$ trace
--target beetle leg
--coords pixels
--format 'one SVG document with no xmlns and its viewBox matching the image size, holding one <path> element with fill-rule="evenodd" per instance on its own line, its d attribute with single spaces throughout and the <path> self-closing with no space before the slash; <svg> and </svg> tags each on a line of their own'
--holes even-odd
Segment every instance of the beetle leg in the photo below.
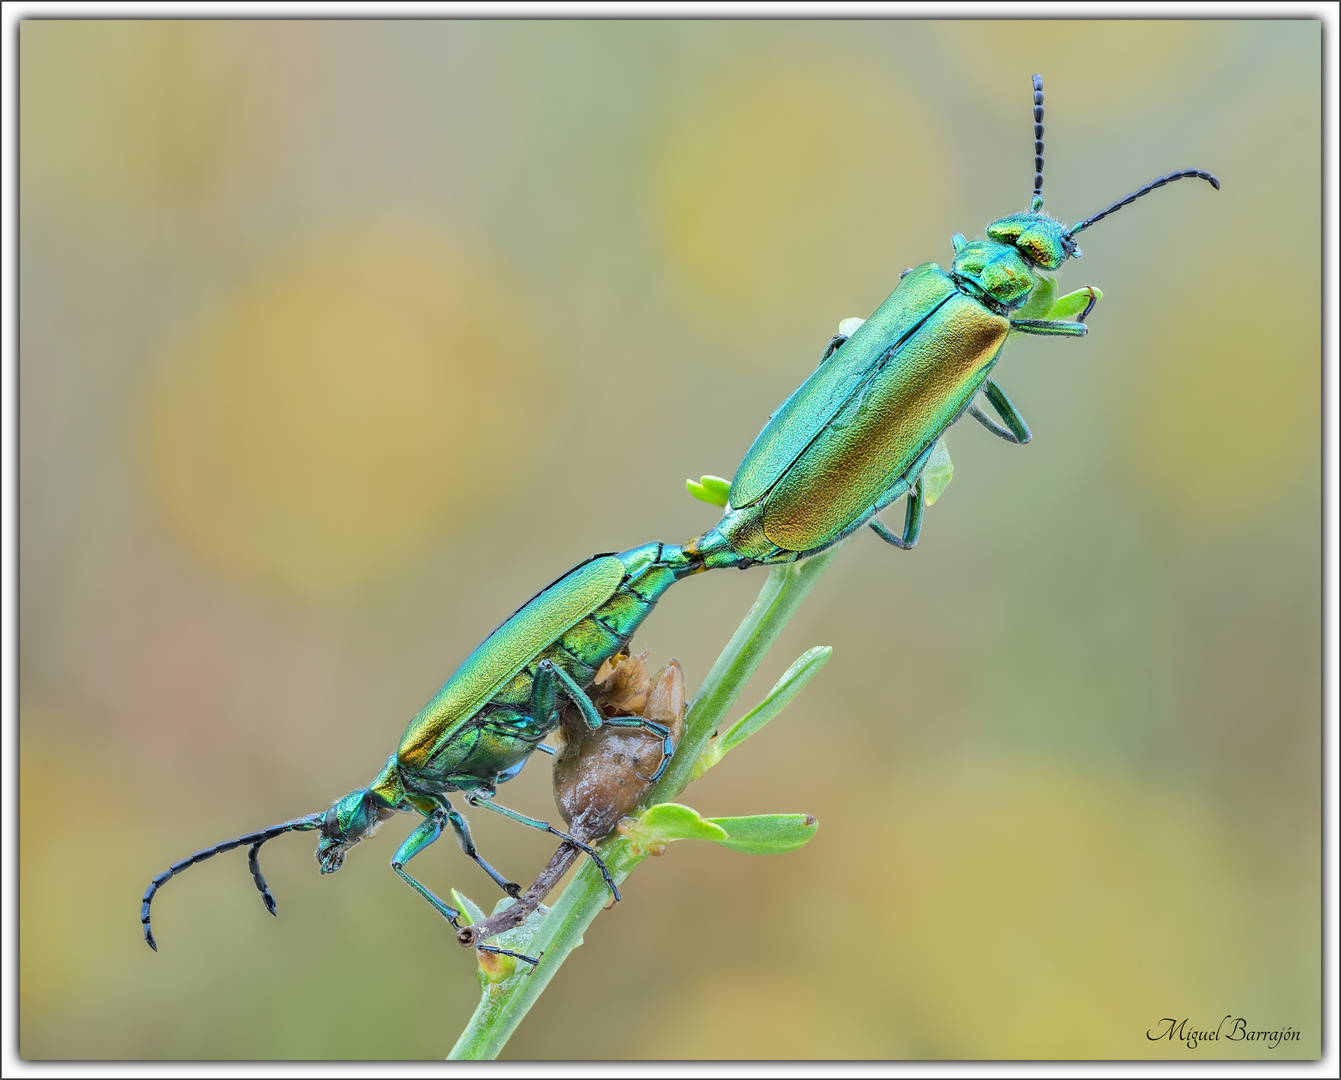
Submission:
<svg viewBox="0 0 1341 1080">
<path fill-rule="evenodd" d="M 557 669 L 553 662 L 547 659 L 540 662 L 537 666 L 536 673 L 532 683 L 530 715 L 539 720 L 542 727 L 550 728 L 556 711 L 556 675 Z"/>
<path fill-rule="evenodd" d="M 881 539 L 892 545 L 906 550 L 914 546 L 920 534 L 921 523 L 925 502 L 922 474 L 940 441 L 935 439 L 914 461 L 907 471 L 886 490 L 874 504 L 874 514 L 878 514 L 898 498 L 906 493 L 905 527 L 902 537 L 896 535 L 875 517 L 865 522 Z"/>
<path fill-rule="evenodd" d="M 636 716 L 608 718 L 603 721 L 606 726 L 625 728 L 640 728 L 662 739 L 662 759 L 657 769 L 651 777 L 645 777 L 635 772 L 639 779 L 652 783 L 661 777 L 674 752 L 676 742 L 671 738 L 669 729 L 665 725 Z"/>
<path fill-rule="evenodd" d="M 434 893 L 411 876 L 404 868 L 404 864 L 426 847 L 438 839 L 441 834 L 444 820 L 454 813 L 439 808 L 411 834 L 395 853 L 391 864 L 394 871 L 408 884 L 434 907 L 457 930 L 461 930 L 458 921 L 462 913 L 437 897 Z M 494 946 L 486 946 L 485 951 L 494 952 L 523 960 L 533 965 L 538 964 L 538 959 Z"/>
<path fill-rule="evenodd" d="M 1005 429 L 993 421 L 974 404 L 969 410 L 970 414 L 995 435 L 1011 443 L 1021 445 L 1029 443 L 1032 437 L 1027 425 L 999 385 L 989 378 L 986 383 L 985 395 L 1000 418 L 1006 425 Z"/>
<path fill-rule="evenodd" d="M 441 834 L 445 811 L 438 810 L 418 827 L 400 846 L 393 857 L 391 864 L 394 871 L 448 920 L 456 928 L 460 912 L 444 902 L 405 871 L 404 864 L 426 847 L 437 840 Z"/>
<path fill-rule="evenodd" d="M 1010 321 L 1011 330 L 1033 335 L 1050 336 L 1085 336 L 1089 328 L 1082 322 L 1022 319 Z"/>
<path fill-rule="evenodd" d="M 588 855 L 596 865 L 613 897 L 617 903 L 622 899 L 618 889 L 604 862 L 599 856 L 594 848 L 573 836 L 557 829 L 547 822 L 532 818 L 498 804 L 476 792 L 467 792 L 464 797 L 471 806 L 486 809 L 533 828 L 547 832 L 578 848 Z"/>
<path fill-rule="evenodd" d="M 451 825 L 463 852 L 486 872 L 503 891 L 514 898 L 519 897 L 521 892 L 519 885 L 506 879 L 480 856 L 474 844 L 465 819 L 453 808 L 448 807 L 442 811 Z"/>
<path fill-rule="evenodd" d="M 848 335 L 840 333 L 833 336 L 826 347 L 817 366 L 817 369 L 822 366 L 829 358 L 847 339 Z"/>
<path fill-rule="evenodd" d="M 877 519 L 872 519 L 869 523 L 870 528 L 883 540 L 903 550 L 911 549 L 919 539 L 923 507 L 923 486 L 920 477 L 907 494 L 904 531 L 902 537 L 895 534 Z"/>
<path fill-rule="evenodd" d="M 539 669 L 548 668 L 557 682 L 557 689 L 561 689 L 580 711 L 589 729 L 593 731 L 605 725 L 630 728 L 639 727 L 663 740 L 663 760 L 652 778 L 639 778 L 654 781 L 659 778 L 674 751 L 674 741 L 670 738 L 669 731 L 664 725 L 638 717 L 619 717 L 607 719 L 602 717 L 588 696 L 572 677 L 548 660 L 538 665 Z"/>
<path fill-rule="evenodd" d="M 449 806 L 436 808 L 425 822 L 404 842 L 392 860 L 392 867 L 397 873 L 456 925 L 453 915 L 447 915 L 446 909 L 450 908 L 409 875 L 403 868 L 404 864 L 421 850 L 438 839 L 441 834 L 444 823 L 450 824 L 464 853 L 474 861 L 509 895 L 515 898 L 521 894 L 519 885 L 508 881 L 479 856 L 471 838 L 465 821 L 458 812 Z"/>
<path fill-rule="evenodd" d="M 562 691 L 578 709 L 589 730 L 596 731 L 605 722 L 588 696 L 576 681 L 551 660 L 546 659 L 537 666 L 537 672 L 533 685 L 532 716 L 543 717 L 552 716 L 557 705 L 557 692 Z"/>
</svg>

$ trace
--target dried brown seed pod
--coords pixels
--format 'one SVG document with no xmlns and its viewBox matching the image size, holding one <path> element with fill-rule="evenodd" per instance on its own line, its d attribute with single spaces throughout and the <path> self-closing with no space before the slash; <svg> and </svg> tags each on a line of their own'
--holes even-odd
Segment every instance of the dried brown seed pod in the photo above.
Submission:
<svg viewBox="0 0 1341 1080">
<path fill-rule="evenodd" d="M 663 758 L 663 739 L 645 729 L 605 726 L 591 732 L 579 715 L 564 714 L 563 722 L 564 744 L 554 759 L 554 783 L 556 803 L 574 835 L 587 842 L 603 837 L 635 807 L 646 792 Z M 644 654 L 621 659 L 607 674 L 598 673 L 592 699 L 604 716 L 639 716 L 669 728 L 673 742 L 678 742 L 683 726 L 685 699 L 683 671 L 674 659 L 652 679 L 647 674 Z M 624 710 L 630 703 L 637 703 L 637 709 Z"/>
<path fill-rule="evenodd" d="M 592 843 L 609 833 L 620 819 L 634 809 L 651 786 L 649 779 L 662 762 L 663 738 L 641 729 L 604 726 L 593 733 L 576 708 L 568 704 L 560 713 L 560 730 L 565 742 L 554 759 L 555 799 L 575 838 Z M 608 660 L 598 672 L 590 694 L 594 705 L 606 718 L 635 715 L 665 726 L 677 745 L 682 734 L 686 709 L 683 671 L 675 659 L 652 678 L 647 673 L 644 654 L 616 657 L 613 666 Z M 478 924 L 461 928 L 457 936 L 459 943 L 472 947 L 520 924 L 534 911 L 582 853 L 568 842 L 562 843 L 542 872 L 516 903 Z"/>
</svg>

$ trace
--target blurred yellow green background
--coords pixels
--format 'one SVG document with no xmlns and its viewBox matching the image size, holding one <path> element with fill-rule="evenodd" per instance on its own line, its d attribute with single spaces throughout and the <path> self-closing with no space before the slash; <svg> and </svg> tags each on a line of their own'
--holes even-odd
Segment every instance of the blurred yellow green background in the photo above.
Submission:
<svg viewBox="0 0 1341 1080">
<path fill-rule="evenodd" d="M 809 372 L 840 319 L 873 311 L 908 265 L 952 259 L 950 236 L 1027 207 L 1032 175 L 1029 75 L 1046 77 L 1046 208 L 1077 221 L 1160 174 L 1192 166 L 1218 173 L 1224 190 L 1180 182 L 1095 225 L 1061 279 L 1104 289 L 1086 341 L 1015 339 L 996 372 L 1036 436 L 1016 449 L 965 423 L 948 436 L 957 474 L 908 555 L 860 535 L 841 553 L 741 700 L 746 706 L 807 646 L 832 644 L 834 659 L 780 719 L 684 796 L 704 814 L 808 811 L 821 829 L 801 853 L 760 859 L 684 842 L 634 875 L 506 1048 L 516 1058 L 1286 1058 L 1320 1053 L 1320 25 L 1315 22 L 27 22 L 20 23 L 20 1051 L 25 1058 L 437 1058 L 448 1052 L 478 999 L 474 958 L 387 866 L 408 817 L 321 879 L 306 836 L 266 848 L 280 918 L 267 918 L 238 851 L 176 878 L 155 901 L 158 956 L 140 941 L 139 897 L 154 874 L 203 845 L 324 807 L 379 769 L 408 720 L 477 642 L 532 593 L 589 553 L 692 536 L 715 517 L 683 492 L 684 477 L 730 473 L 773 408 Z M 674 654 L 696 686 L 763 582 L 758 571 L 697 577 L 669 593 L 637 639 L 657 665 Z M 1147 1038 L 1165 1016 L 1212 1028 L 1226 1015 L 1301 1032 L 1296 1042 L 1185 1045 Z M 552 850 L 544 836 L 475 814 L 479 847 L 511 877 L 528 882 Z M 447 841 L 415 864 L 425 883 L 493 905 L 495 888 Z M 553 818 L 547 763 L 538 761 L 499 794 L 505 805 Z"/>
</svg>

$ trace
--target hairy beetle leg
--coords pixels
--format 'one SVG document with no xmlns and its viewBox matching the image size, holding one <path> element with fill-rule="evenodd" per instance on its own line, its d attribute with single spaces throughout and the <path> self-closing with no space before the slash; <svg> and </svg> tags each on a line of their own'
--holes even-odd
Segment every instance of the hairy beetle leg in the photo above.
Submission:
<svg viewBox="0 0 1341 1080">
<path fill-rule="evenodd" d="M 409 885 L 434 907 L 454 928 L 459 930 L 458 921 L 461 912 L 437 897 L 434 893 L 408 873 L 403 867 L 409 860 L 440 837 L 447 811 L 439 810 L 421 824 L 398 848 L 391 862 L 392 869 Z"/>
<path fill-rule="evenodd" d="M 997 414 L 1005 424 L 1004 428 L 996 423 L 974 404 L 969 410 L 970 414 L 991 432 L 1006 441 L 1018 445 L 1028 444 L 1033 437 L 1027 425 L 1003 391 L 994 380 L 988 379 L 986 384 L 985 395 Z"/>
<path fill-rule="evenodd" d="M 640 728 L 657 737 L 662 738 L 662 758 L 660 764 L 651 777 L 645 777 L 635 771 L 636 777 L 649 783 L 653 783 L 660 778 L 674 753 L 675 743 L 665 725 L 636 716 L 610 718 L 603 720 L 604 725 L 622 728 Z"/>
<path fill-rule="evenodd" d="M 485 871 L 496 884 L 508 895 L 514 898 L 520 897 L 521 889 L 520 885 L 505 878 L 480 856 L 470 835 L 466 820 L 454 809 L 448 807 L 445 811 L 446 817 L 452 826 L 463 852 Z"/>
<path fill-rule="evenodd" d="M 818 363 L 817 368 L 822 366 L 847 339 L 849 335 L 840 333 L 833 336 L 827 345 Z"/>
<path fill-rule="evenodd" d="M 617 886 L 604 862 L 594 848 L 573 836 L 558 829 L 547 822 L 532 818 L 495 803 L 491 800 L 475 793 L 466 793 L 465 798 L 471 806 L 486 809 L 533 828 L 549 833 L 578 848 L 589 856 L 600 872 L 615 901 L 619 902 L 622 898 Z"/>
<path fill-rule="evenodd" d="M 498 955 L 511 957 L 531 964 L 533 968 L 539 963 L 540 958 L 535 958 L 521 953 L 497 946 L 489 945 L 475 945 L 474 947 L 479 951 Z"/>
<path fill-rule="evenodd" d="M 923 510 L 923 490 L 921 478 L 907 494 L 904 531 L 902 538 L 894 533 L 878 519 L 873 519 L 867 524 L 884 541 L 903 550 L 908 550 L 915 546 L 919 537 Z"/>
<path fill-rule="evenodd" d="M 1033 335 L 1048 336 L 1085 336 L 1088 330 L 1087 326 L 1081 322 L 1022 319 L 1010 321 L 1011 330 Z"/>
</svg>

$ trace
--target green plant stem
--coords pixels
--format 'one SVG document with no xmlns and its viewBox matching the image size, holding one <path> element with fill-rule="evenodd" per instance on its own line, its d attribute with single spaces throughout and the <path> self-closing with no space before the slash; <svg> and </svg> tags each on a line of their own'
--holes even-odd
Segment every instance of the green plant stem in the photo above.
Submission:
<svg viewBox="0 0 1341 1080">
<path fill-rule="evenodd" d="M 694 764 L 781 631 L 837 552 L 836 546 L 805 561 L 774 567 L 754 604 L 704 680 L 687 713 L 684 732 L 667 771 L 648 794 L 644 806 L 674 800 L 693 778 Z M 493 1060 L 572 950 L 582 943 L 582 934 L 610 899 L 603 880 L 590 861 L 586 860 L 550 911 L 527 948 L 531 955 L 543 954 L 541 962 L 527 973 L 520 970 L 504 981 L 487 987 L 480 1004 L 448 1057 L 457 1060 Z M 647 854 L 635 854 L 629 841 L 616 835 L 600 848 L 602 857 L 615 880 L 621 883 Z"/>
</svg>

